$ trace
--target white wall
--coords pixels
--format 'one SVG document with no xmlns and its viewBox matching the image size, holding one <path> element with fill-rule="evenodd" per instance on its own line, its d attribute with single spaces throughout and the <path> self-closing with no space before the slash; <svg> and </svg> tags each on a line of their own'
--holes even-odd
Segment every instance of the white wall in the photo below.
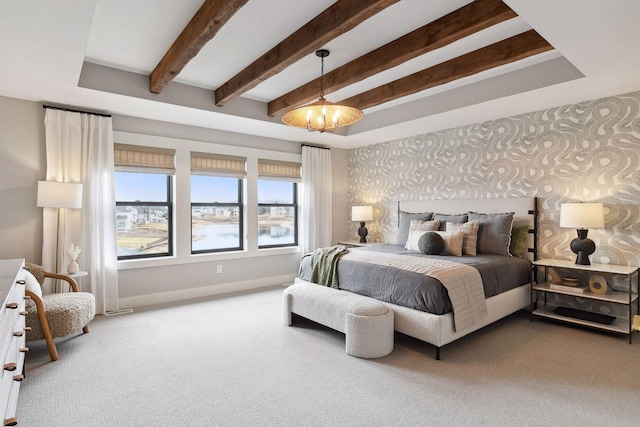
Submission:
<svg viewBox="0 0 640 427">
<path fill-rule="evenodd" d="M 0 97 L 0 242 L 0 259 L 23 258 L 29 262 L 40 263 L 42 254 L 42 208 L 36 208 L 37 181 L 45 179 L 46 166 L 44 124 L 44 111 L 41 104 L 12 98 Z"/>
</svg>

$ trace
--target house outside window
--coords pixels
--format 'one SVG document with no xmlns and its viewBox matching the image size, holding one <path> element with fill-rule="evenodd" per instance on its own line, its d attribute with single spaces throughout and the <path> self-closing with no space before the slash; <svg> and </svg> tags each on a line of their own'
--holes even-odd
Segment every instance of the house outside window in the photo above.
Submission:
<svg viewBox="0 0 640 427">
<path fill-rule="evenodd" d="M 298 245 L 298 183 L 301 179 L 299 163 L 285 162 L 272 160 L 258 159 L 258 248 L 262 249 Z"/>
<path fill-rule="evenodd" d="M 114 157 L 114 173 L 116 206 L 117 256 L 119 260 L 173 256 L 173 176 L 175 169 L 175 155 L 173 150 L 115 144 Z"/>
</svg>

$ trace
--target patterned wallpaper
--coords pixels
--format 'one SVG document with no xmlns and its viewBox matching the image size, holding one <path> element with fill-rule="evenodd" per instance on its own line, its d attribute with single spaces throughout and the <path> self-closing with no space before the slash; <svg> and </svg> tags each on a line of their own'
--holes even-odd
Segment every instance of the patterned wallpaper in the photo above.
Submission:
<svg viewBox="0 0 640 427">
<path fill-rule="evenodd" d="M 377 241 L 394 242 L 397 223 L 397 200 L 538 196 L 540 204 L 539 258 L 576 258 L 569 248 L 570 241 L 576 236 L 575 230 L 558 227 L 560 204 L 565 202 L 592 201 L 602 202 L 605 207 L 605 229 L 588 231 L 598 248 L 591 258 L 592 262 L 640 266 L 640 100 L 640 91 L 626 94 L 424 134 L 355 149 L 349 151 L 349 205 L 370 204 L 374 206 L 374 221 L 367 222 L 370 238 Z M 349 223 L 349 234 L 357 236 L 357 223 Z M 600 306 L 599 311 L 607 312 L 608 308 Z M 618 281 L 616 287 L 624 286 Z"/>
</svg>

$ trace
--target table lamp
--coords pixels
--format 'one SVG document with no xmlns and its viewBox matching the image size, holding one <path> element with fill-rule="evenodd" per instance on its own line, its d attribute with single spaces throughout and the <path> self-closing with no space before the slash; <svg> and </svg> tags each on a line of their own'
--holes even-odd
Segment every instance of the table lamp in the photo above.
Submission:
<svg viewBox="0 0 640 427">
<path fill-rule="evenodd" d="M 72 183 L 48 181 L 38 181 L 37 194 L 37 207 L 52 208 L 57 208 L 57 216 L 56 221 L 57 225 L 56 234 L 56 245 L 55 272 L 58 272 L 58 254 L 60 251 L 59 244 L 60 246 L 61 227 L 60 225 L 62 216 L 61 209 L 78 209 L 82 208 L 82 199 L 83 185 L 79 183 Z"/>
<path fill-rule="evenodd" d="M 570 247 L 573 252 L 577 254 L 576 264 L 581 265 L 590 265 L 589 256 L 595 252 L 595 243 L 587 237 L 589 228 L 604 228 L 604 212 L 602 203 L 566 203 L 561 204 L 560 219 L 560 227 L 573 228 L 577 229 L 577 233 L 578 237 L 572 240 Z"/>
<path fill-rule="evenodd" d="M 360 227 L 358 230 L 358 234 L 360 237 L 359 243 L 366 243 L 366 236 L 368 235 L 368 231 L 365 225 L 365 221 L 372 220 L 373 216 L 372 207 L 370 206 L 352 206 L 352 221 L 360 221 Z"/>
</svg>

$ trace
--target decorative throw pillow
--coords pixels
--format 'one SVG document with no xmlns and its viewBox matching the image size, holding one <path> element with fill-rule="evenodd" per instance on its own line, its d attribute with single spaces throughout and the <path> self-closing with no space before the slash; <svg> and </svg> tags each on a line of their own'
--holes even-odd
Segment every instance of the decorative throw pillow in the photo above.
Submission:
<svg viewBox="0 0 640 427">
<path fill-rule="evenodd" d="M 511 231 L 511 239 L 509 251 L 512 256 L 519 257 L 523 257 L 526 251 L 527 239 L 529 229 L 529 225 L 527 224 L 524 225 L 514 224 Z"/>
<path fill-rule="evenodd" d="M 458 223 L 446 222 L 446 231 L 451 231 L 462 230 L 464 234 L 463 245 L 463 255 L 477 256 L 477 236 L 479 228 L 479 220 L 473 220 L 465 223 Z"/>
<path fill-rule="evenodd" d="M 42 298 L 42 292 L 41 285 L 33 274 L 25 269 L 24 273 L 25 285 L 25 289 L 32 292 Z M 28 307 L 35 307 L 35 302 L 30 298 L 26 300 L 25 305 Z"/>
<path fill-rule="evenodd" d="M 416 224 L 410 228 L 409 233 L 405 247 L 408 251 L 409 250 L 419 251 L 418 242 L 420 238 L 425 232 L 438 230 L 440 225 L 440 221 L 426 221 L 420 224 L 413 223 Z"/>
<path fill-rule="evenodd" d="M 445 245 L 444 249 L 441 254 L 443 255 L 462 256 L 462 248 L 464 236 L 464 232 L 461 230 L 455 231 L 436 231 L 443 239 Z"/>
<path fill-rule="evenodd" d="M 418 244 L 419 250 L 423 253 L 427 255 L 438 255 L 442 253 L 445 247 L 445 243 L 441 235 L 434 231 L 428 231 L 422 235 L 419 239 Z"/>
<path fill-rule="evenodd" d="M 398 232 L 396 238 L 396 244 L 399 245 L 405 246 L 408 238 L 410 227 L 410 223 L 412 219 L 426 221 L 430 220 L 433 214 L 431 212 L 421 213 L 412 213 L 401 211 L 399 213 L 399 221 Z"/>
<path fill-rule="evenodd" d="M 446 222 L 459 223 L 463 223 L 467 222 L 468 218 L 467 214 L 444 214 L 434 213 L 432 219 L 441 221 L 441 226 L 440 230 L 445 231 Z"/>
<path fill-rule="evenodd" d="M 482 254 L 493 254 L 511 256 L 509 252 L 511 230 L 513 221 L 514 212 L 499 214 L 485 214 L 469 212 L 468 217 L 470 221 L 475 220 L 479 220 L 479 227 L 477 241 L 477 253 Z"/>
</svg>

